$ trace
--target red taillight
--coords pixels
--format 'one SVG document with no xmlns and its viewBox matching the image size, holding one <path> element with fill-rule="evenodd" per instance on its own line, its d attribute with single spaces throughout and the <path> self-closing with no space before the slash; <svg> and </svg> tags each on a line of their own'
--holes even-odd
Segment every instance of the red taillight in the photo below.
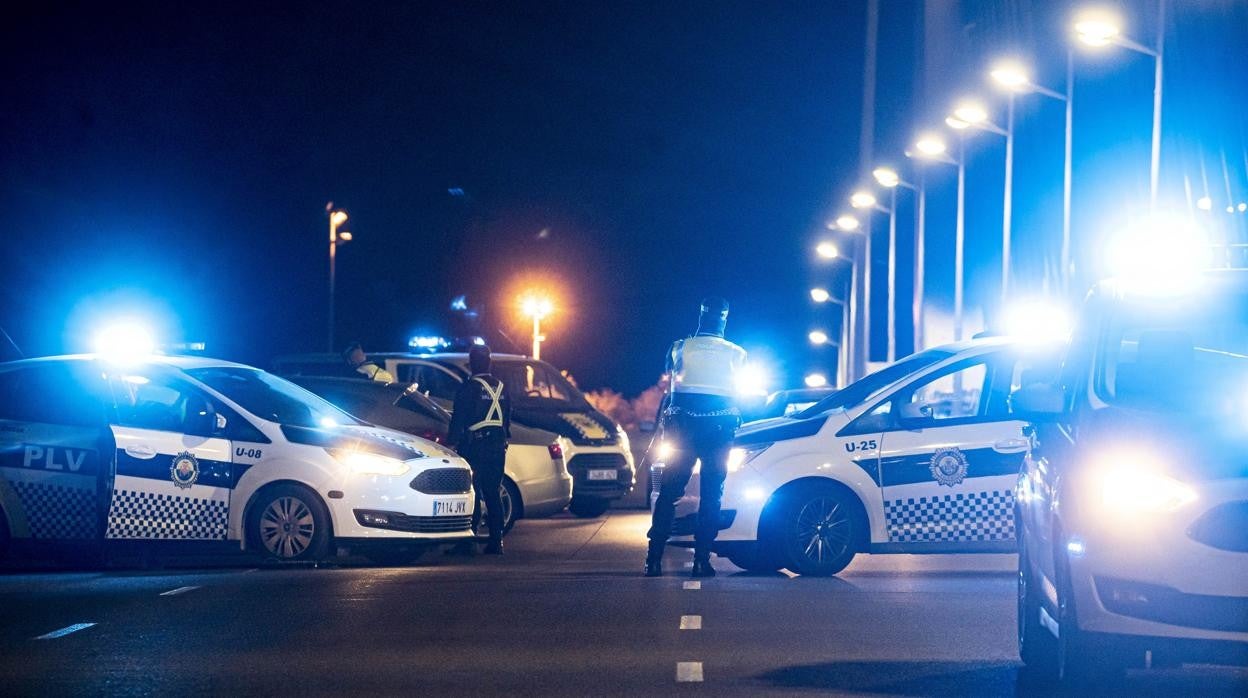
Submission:
<svg viewBox="0 0 1248 698">
<path fill-rule="evenodd" d="M 553 460 L 563 460 L 563 452 L 561 446 L 558 442 L 549 444 L 548 449 L 550 455 Z"/>
</svg>

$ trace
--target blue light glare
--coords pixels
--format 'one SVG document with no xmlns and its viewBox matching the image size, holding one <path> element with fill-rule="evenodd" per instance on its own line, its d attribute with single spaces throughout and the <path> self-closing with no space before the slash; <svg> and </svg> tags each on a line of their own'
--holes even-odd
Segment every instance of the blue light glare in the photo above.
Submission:
<svg viewBox="0 0 1248 698">
<path fill-rule="evenodd" d="M 1082 557 L 1086 551 L 1085 543 L 1079 538 L 1075 537 L 1071 537 L 1066 544 L 1066 548 L 1069 554 L 1076 557 Z"/>
</svg>

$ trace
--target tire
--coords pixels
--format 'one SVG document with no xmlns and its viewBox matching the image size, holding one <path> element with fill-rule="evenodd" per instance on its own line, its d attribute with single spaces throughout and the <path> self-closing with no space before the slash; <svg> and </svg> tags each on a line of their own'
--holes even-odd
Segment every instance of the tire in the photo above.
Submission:
<svg viewBox="0 0 1248 698">
<path fill-rule="evenodd" d="M 1081 630 L 1078 626 L 1077 610 L 1069 570 L 1064 557 L 1059 557 L 1057 573 L 1058 615 L 1059 636 L 1056 640 L 1054 674 L 1063 687 L 1075 689 L 1081 692 L 1090 687 L 1098 687 L 1121 680 L 1127 665 L 1126 658 L 1095 636 Z"/>
<path fill-rule="evenodd" d="M 508 477 L 504 477 L 500 485 L 500 495 L 503 505 L 504 520 L 503 535 L 507 535 L 521 516 L 522 508 L 522 500 L 517 486 Z M 483 510 L 477 535 L 488 535 L 488 522 Z"/>
<path fill-rule="evenodd" d="M 1047 681 L 1057 678 L 1057 639 L 1040 623 L 1041 597 L 1032 574 L 1029 555 L 1025 542 L 1027 534 L 1019 529 L 1019 563 L 1017 605 L 1017 637 L 1019 654 L 1027 669 L 1037 677 Z"/>
<path fill-rule="evenodd" d="M 775 533 L 783 566 L 796 574 L 825 577 L 834 575 L 843 570 L 856 555 L 858 542 L 865 531 L 856 503 L 850 495 L 839 489 L 828 485 L 805 486 L 786 496 L 781 503 Z"/>
<path fill-rule="evenodd" d="M 776 572 L 783 566 L 770 551 L 765 552 L 761 544 L 754 543 L 725 555 L 731 563 L 742 569 L 751 572 Z"/>
<path fill-rule="evenodd" d="M 426 551 L 425 546 L 396 546 L 394 547 L 380 547 L 366 551 L 365 555 L 368 559 L 379 566 L 394 567 L 407 566 L 417 561 Z"/>
<path fill-rule="evenodd" d="M 253 501 L 248 514 L 246 528 L 249 544 L 271 559 L 284 562 L 318 561 L 325 557 L 331 543 L 330 517 L 325 505 L 315 493 L 303 486 L 291 484 L 279 484 L 261 491 Z"/>
<path fill-rule="evenodd" d="M 574 495 L 569 505 L 569 509 L 575 516 L 583 518 L 596 518 L 603 515 L 610 508 L 610 500 L 596 497 L 589 497 L 583 496 L 579 497 Z"/>
</svg>

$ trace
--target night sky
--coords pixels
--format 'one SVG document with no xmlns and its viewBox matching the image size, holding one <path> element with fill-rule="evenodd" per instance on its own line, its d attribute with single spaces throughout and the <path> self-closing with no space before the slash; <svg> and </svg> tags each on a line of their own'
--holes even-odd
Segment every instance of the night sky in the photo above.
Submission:
<svg viewBox="0 0 1248 698">
<path fill-rule="evenodd" d="M 810 354 L 804 335 L 816 323 L 806 292 L 813 281 L 836 287 L 834 272 L 812 268 L 810 246 L 856 182 L 865 3 L 201 3 L 129 3 L 26 6 L 6 22 L 3 48 L 8 90 L 0 115 L 0 208 L 4 213 L 0 323 L 30 355 L 87 349 L 93 326 L 118 312 L 151 316 L 169 341 L 207 341 L 210 354 L 266 366 L 277 353 L 325 350 L 327 201 L 348 210 L 355 240 L 340 250 L 337 345 L 361 338 L 369 349 L 398 349 L 411 334 L 446 331 L 448 302 L 462 293 L 523 350 L 529 337 L 514 298 L 529 283 L 549 283 L 558 295 L 543 356 L 572 371 L 583 385 L 637 392 L 658 377 L 666 344 L 693 329 L 699 297 L 714 292 L 733 302 L 728 333 L 794 379 L 827 357 Z M 1208 0 L 1175 18 L 1173 122 L 1167 122 L 1167 185 L 1182 198 L 1183 180 L 1205 162 L 1220 189 L 1224 153 L 1232 197 L 1246 198 L 1244 143 L 1246 3 Z M 1103 187 L 1076 188 L 1077 219 L 1086 231 L 1105 223 L 1091 214 L 1105 201 L 1130 209 L 1147 183 L 1150 65 L 1121 55 L 1082 62 L 1076 89 L 1092 95 L 1076 120 L 1090 139 L 1077 142 L 1077 174 Z M 1039 61 L 1038 79 L 1060 88 L 1062 3 L 953 3 L 942 80 L 983 89 L 979 62 L 1005 44 L 1020 46 Z M 885 1 L 881 18 L 876 160 L 908 168 L 899 152 L 918 124 L 935 123 L 957 90 L 937 95 L 918 70 L 921 5 Z M 1020 106 L 1017 218 L 1022 277 L 1038 280 L 1059 213 L 1061 108 L 1029 96 Z M 968 188 L 973 303 L 993 294 L 999 242 L 1000 144 L 975 145 Z M 947 304 L 952 172 L 934 172 L 929 195 L 933 308 Z M 1124 6 L 1147 32 L 1147 1 Z"/>
</svg>

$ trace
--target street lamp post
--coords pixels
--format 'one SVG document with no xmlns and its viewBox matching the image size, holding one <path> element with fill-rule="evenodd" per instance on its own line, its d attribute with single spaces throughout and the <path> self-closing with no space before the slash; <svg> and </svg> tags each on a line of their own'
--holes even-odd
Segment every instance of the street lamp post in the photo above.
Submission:
<svg viewBox="0 0 1248 698">
<path fill-rule="evenodd" d="M 963 332 L 964 255 L 965 183 L 964 139 L 959 133 L 958 146 L 958 155 L 956 159 L 948 155 L 948 146 L 939 135 L 930 134 L 920 137 L 915 144 L 915 151 L 907 151 L 907 156 L 954 165 L 958 168 L 958 180 L 955 237 L 955 280 L 954 337 L 955 341 L 961 341 Z"/>
<path fill-rule="evenodd" d="M 1165 25 L 1165 0 L 1158 0 L 1157 36 L 1155 49 L 1149 48 L 1121 34 L 1121 21 L 1116 17 L 1101 11 L 1084 12 L 1075 19 L 1074 28 L 1077 39 L 1086 45 L 1097 48 L 1115 45 L 1152 57 L 1155 61 L 1152 128 L 1150 159 L 1150 204 L 1155 208 L 1158 194 L 1159 180 L 1161 125 L 1162 110 Z"/>
<path fill-rule="evenodd" d="M 1071 243 L 1070 222 L 1073 122 L 1073 52 L 1067 51 L 1066 92 L 1062 93 L 1036 84 L 1031 78 L 1027 70 L 1018 63 L 1006 62 L 997 64 L 989 74 L 998 86 L 1007 91 L 1009 112 L 1007 126 L 1004 130 L 1007 140 L 1006 190 L 1005 194 L 1006 210 L 1006 230 L 1003 241 L 1005 253 L 1003 260 L 1002 305 L 1004 308 L 1008 291 L 1010 238 L 1009 231 L 1010 204 L 1012 193 L 1012 168 L 1014 120 L 1014 102 L 1017 94 L 1036 93 L 1065 103 L 1065 123 L 1063 177 L 1063 218 L 1061 252 L 1062 286 L 1069 289 Z"/>
<path fill-rule="evenodd" d="M 859 277 L 858 266 L 853 259 L 849 259 L 851 274 L 848 294 L 849 302 L 833 298 L 825 289 L 819 288 L 812 289 L 811 294 L 812 300 L 817 303 L 834 302 L 839 305 L 842 317 L 840 339 L 838 343 L 838 385 L 846 385 L 855 378 L 847 351 L 855 347 L 857 332 L 855 332 L 859 302 L 857 283 Z M 854 216 L 843 215 L 825 226 L 830 230 L 837 230 L 852 234 L 858 230 L 860 223 Z M 845 259 L 835 243 L 826 240 L 817 244 L 815 248 L 816 255 L 823 260 Z"/>
<path fill-rule="evenodd" d="M 336 257 L 337 247 L 351 240 L 351 233 L 346 231 L 339 232 L 339 227 L 348 220 L 348 215 L 345 211 L 333 208 L 332 201 L 326 206 L 329 218 L 329 298 L 327 336 L 327 342 L 328 350 L 332 352 L 336 349 L 335 338 L 336 269 Z"/>
<path fill-rule="evenodd" d="M 916 186 L 901 179 L 896 171 L 884 166 L 873 170 L 873 176 L 880 185 L 890 190 L 889 221 L 889 245 L 888 286 L 889 302 L 888 325 L 889 329 L 888 358 L 890 362 L 896 360 L 896 272 L 897 250 L 896 227 L 897 187 L 903 187 L 916 192 Z M 914 326 L 913 348 L 915 352 L 921 350 L 921 320 L 922 284 L 923 280 L 921 268 L 923 252 L 924 222 L 922 216 L 923 194 L 919 191 L 919 205 L 916 209 L 915 234 L 916 240 Z"/>
<path fill-rule="evenodd" d="M 547 297 L 534 294 L 530 294 L 521 299 L 521 311 L 532 319 L 532 359 L 540 360 L 541 343 L 547 338 L 541 333 L 541 321 L 553 312 L 553 302 Z"/>
</svg>

